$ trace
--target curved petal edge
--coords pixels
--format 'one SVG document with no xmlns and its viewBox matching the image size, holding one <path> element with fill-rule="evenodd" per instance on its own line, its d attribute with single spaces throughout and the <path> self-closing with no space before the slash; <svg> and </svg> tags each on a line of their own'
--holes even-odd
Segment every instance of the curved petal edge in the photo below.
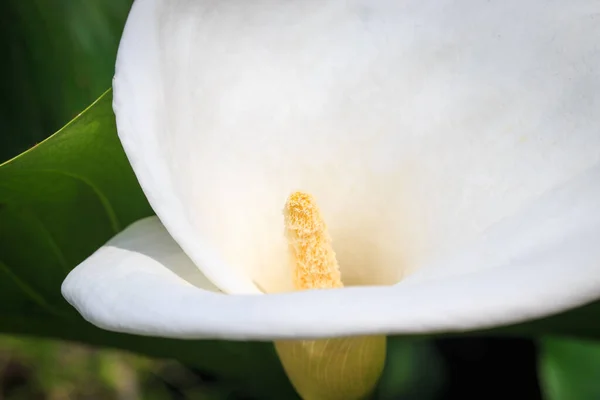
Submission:
<svg viewBox="0 0 600 400">
<path fill-rule="evenodd" d="M 205 281 L 190 283 L 193 278 L 178 272 L 174 265 L 185 265 L 188 272 L 195 269 L 155 217 L 140 221 L 123 232 L 70 273 L 63 285 L 63 295 L 87 320 L 100 327 L 114 331 L 174 338 L 219 338 L 233 340 L 271 340 L 291 338 L 309 339 L 340 336 L 382 334 L 416 334 L 466 331 L 516 323 L 547 316 L 589 303 L 600 298 L 600 164 L 565 185 L 548 193 L 526 209 L 493 227 L 477 242 L 457 252 L 455 256 L 426 266 L 400 284 L 384 287 L 361 287 L 267 295 L 227 295 L 219 293 Z"/>
</svg>

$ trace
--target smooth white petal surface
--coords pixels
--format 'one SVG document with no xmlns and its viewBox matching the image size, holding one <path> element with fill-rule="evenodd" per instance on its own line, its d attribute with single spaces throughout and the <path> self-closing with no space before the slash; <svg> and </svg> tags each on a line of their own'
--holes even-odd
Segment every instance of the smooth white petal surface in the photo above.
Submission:
<svg viewBox="0 0 600 400">
<path fill-rule="evenodd" d="M 173 237 L 208 278 L 227 293 L 243 293 L 272 292 L 292 290 L 281 210 L 287 196 L 296 189 L 315 194 L 328 224 L 346 285 L 393 283 L 427 263 L 475 240 L 487 227 L 527 206 L 542 194 L 600 161 L 600 44 L 600 0 L 428 0 L 412 1 L 380 0 L 258 1 L 236 0 L 137 0 L 132 8 L 119 52 L 114 85 L 114 102 L 120 138 L 149 201 Z"/>
<path fill-rule="evenodd" d="M 70 273 L 63 285 L 63 295 L 89 321 L 106 329 L 139 334 L 183 338 L 210 338 L 270 340 L 284 338 L 313 338 L 345 335 L 414 333 L 460 331 L 513 323 L 544 316 L 582 305 L 600 297 L 600 165 L 559 189 L 548 193 L 529 208 L 495 226 L 477 241 L 454 255 L 426 266 L 404 281 L 393 286 L 351 288 L 264 295 L 228 295 L 215 292 L 207 287 L 200 272 L 192 268 L 155 218 L 142 221 L 129 228 Z M 197 285 L 188 284 L 176 267 L 186 264 L 186 279 Z"/>
<path fill-rule="evenodd" d="M 106 323 L 108 329 L 127 329 L 128 324 L 126 320 L 121 321 L 119 315 L 124 306 L 134 310 L 141 309 L 143 313 L 157 316 L 152 325 L 160 325 L 162 317 L 144 304 L 143 296 L 135 300 L 135 291 L 151 294 L 151 288 L 144 288 L 145 282 L 154 280 L 158 276 L 168 285 L 193 287 L 212 292 L 219 292 L 218 288 L 205 278 L 169 235 L 157 217 L 148 217 L 131 225 L 113 238 L 69 274 L 62 285 L 62 292 L 66 299 L 78 309 L 89 309 L 101 304 L 100 308 L 95 310 L 99 313 L 92 318 L 92 322 L 102 325 L 101 320 L 113 320 Z M 127 287 L 132 281 L 135 281 L 135 287 Z M 160 300 L 168 302 L 172 299 L 168 297 Z"/>
</svg>

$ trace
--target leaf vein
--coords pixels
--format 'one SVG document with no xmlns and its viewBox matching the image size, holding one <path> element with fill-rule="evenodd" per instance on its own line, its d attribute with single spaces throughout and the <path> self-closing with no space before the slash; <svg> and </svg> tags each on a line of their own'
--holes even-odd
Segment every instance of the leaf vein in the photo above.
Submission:
<svg viewBox="0 0 600 400">
<path fill-rule="evenodd" d="M 57 310 L 52 306 L 49 303 L 45 298 L 32 287 L 19 278 L 4 262 L 0 261 L 0 270 L 4 271 L 9 278 L 13 280 L 17 287 L 29 298 L 37 304 L 42 308 L 51 314 L 63 318 L 64 314 Z"/>
<path fill-rule="evenodd" d="M 32 170 L 28 170 L 33 172 L 37 171 L 42 172 L 47 172 L 54 173 L 66 176 L 79 181 L 88 186 L 94 193 L 98 198 L 104 209 L 110 222 L 111 227 L 115 234 L 119 233 L 122 229 L 121 224 L 113 207 L 108 199 L 97 186 L 86 178 L 82 176 L 69 172 L 56 169 L 36 169 Z"/>
</svg>

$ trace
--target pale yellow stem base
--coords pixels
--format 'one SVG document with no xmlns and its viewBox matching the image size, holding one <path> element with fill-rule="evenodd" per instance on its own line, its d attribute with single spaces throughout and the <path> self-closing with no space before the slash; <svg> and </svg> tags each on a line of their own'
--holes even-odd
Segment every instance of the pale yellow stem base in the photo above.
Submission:
<svg viewBox="0 0 600 400">
<path fill-rule="evenodd" d="M 361 337 L 337 338 L 308 341 L 281 341 L 275 342 L 275 347 L 284 368 L 292 384 L 303 400 L 355 400 L 366 399 L 374 390 L 383 371 L 386 355 L 386 336 L 365 336 Z"/>
</svg>

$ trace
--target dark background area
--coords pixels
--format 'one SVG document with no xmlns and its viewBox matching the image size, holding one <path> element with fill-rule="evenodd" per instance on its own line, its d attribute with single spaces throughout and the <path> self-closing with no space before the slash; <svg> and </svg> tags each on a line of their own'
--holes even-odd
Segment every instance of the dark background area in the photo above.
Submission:
<svg viewBox="0 0 600 400">
<path fill-rule="evenodd" d="M 537 379 L 537 351 L 533 340 L 504 338 L 474 338 L 457 338 L 436 340 L 436 347 L 442 356 L 446 372 L 446 378 L 442 398 L 447 399 L 525 399 L 537 400 L 542 398 Z"/>
</svg>

